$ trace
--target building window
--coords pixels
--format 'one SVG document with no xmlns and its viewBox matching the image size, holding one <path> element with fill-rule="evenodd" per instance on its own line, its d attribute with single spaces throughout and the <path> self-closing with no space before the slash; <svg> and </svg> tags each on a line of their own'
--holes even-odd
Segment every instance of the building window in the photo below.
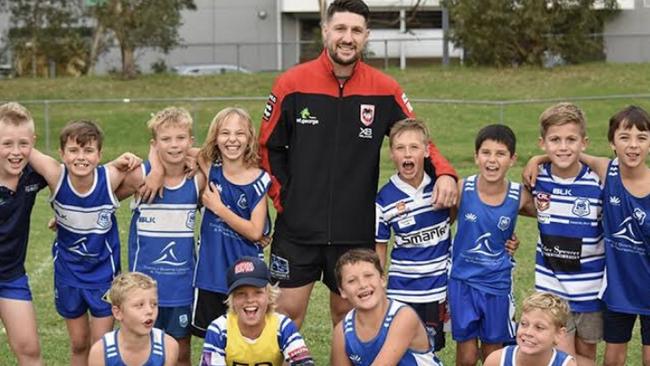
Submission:
<svg viewBox="0 0 650 366">
<path fill-rule="evenodd" d="M 419 10 L 415 12 L 409 12 L 407 9 L 406 14 L 406 29 L 442 29 L 442 11 L 437 11 Z M 382 12 L 378 11 L 373 11 L 370 16 L 369 27 L 372 29 L 400 29 L 400 19 L 399 12 L 395 11 L 386 11 Z"/>
</svg>

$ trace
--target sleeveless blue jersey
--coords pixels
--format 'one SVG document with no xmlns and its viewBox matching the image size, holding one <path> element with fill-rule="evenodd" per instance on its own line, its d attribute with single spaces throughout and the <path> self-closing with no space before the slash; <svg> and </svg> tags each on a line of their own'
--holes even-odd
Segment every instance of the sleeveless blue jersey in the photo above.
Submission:
<svg viewBox="0 0 650 366">
<path fill-rule="evenodd" d="M 228 289 L 226 277 L 227 269 L 238 259 L 244 256 L 257 256 L 263 260 L 263 252 L 261 246 L 248 240 L 231 228 L 227 224 L 211 211 L 204 208 L 202 212 L 202 220 L 200 232 L 200 242 L 194 280 L 194 286 L 205 290 L 226 294 Z M 214 164 L 209 171 L 209 182 L 215 183 L 220 194 L 222 202 L 241 218 L 250 219 L 254 209 L 265 197 L 271 181 L 269 175 L 263 170 L 254 181 L 245 185 L 239 185 L 231 183 L 224 177 L 222 167 Z M 267 226 L 264 231 L 267 236 L 270 232 L 269 221 L 267 217 Z"/>
<path fill-rule="evenodd" d="M 376 243 L 388 243 L 392 230 L 395 236 L 388 274 L 387 296 L 403 302 L 414 303 L 426 303 L 445 300 L 446 296 L 450 240 L 450 225 L 449 210 L 435 210 L 431 202 L 434 183 L 426 174 L 422 183 L 417 189 L 402 181 L 396 173 L 379 192 L 376 199 Z"/>
<path fill-rule="evenodd" d="M 647 216 L 650 212 L 650 195 L 640 198 L 632 196 L 625 188 L 620 177 L 618 159 L 610 163 L 605 183 L 604 194 L 604 206 L 603 210 L 604 222 L 606 270 L 601 295 L 608 308 L 617 312 L 635 314 L 650 315 L 650 220 Z"/>
<path fill-rule="evenodd" d="M 497 206 L 488 205 L 482 202 L 477 191 L 478 176 L 474 175 L 465 179 L 457 219 L 457 228 L 452 247 L 452 264 L 450 276 L 455 279 L 465 281 L 468 285 L 490 294 L 499 295 L 509 295 L 511 291 L 512 279 L 512 270 L 514 266 L 514 259 L 505 251 L 505 243 L 513 234 L 518 214 L 521 196 L 521 187 L 519 183 L 509 182 L 507 193 L 502 203 Z"/>
<path fill-rule="evenodd" d="M 540 165 L 539 174 L 533 192 L 536 208 L 540 235 L 537 241 L 535 283 L 536 290 L 553 293 L 569 301 L 571 310 L 575 312 L 592 312 L 601 310 L 602 304 L 597 295 L 602 285 L 605 262 L 604 246 L 601 222 L 602 200 L 602 190 L 599 177 L 585 165 L 574 179 L 564 179 L 551 175 L 551 164 Z"/>
<path fill-rule="evenodd" d="M 367 342 L 363 342 L 357 337 L 354 323 L 356 310 L 352 310 L 345 316 L 343 325 L 345 342 L 345 350 L 348 357 L 354 366 L 367 366 L 371 365 L 385 343 L 391 323 L 401 308 L 407 306 L 397 301 L 389 300 L 389 305 L 383 323 L 376 336 L 371 340 Z M 435 354 L 433 344 L 433 340 L 429 338 L 429 350 L 425 352 L 420 352 L 409 349 L 408 348 L 396 366 L 442 365 L 442 363 Z"/>
<path fill-rule="evenodd" d="M 192 278 L 195 261 L 194 234 L 195 219 L 199 193 L 196 178 L 184 179 L 177 187 L 164 187 L 162 198 L 157 195 L 152 203 L 139 202 L 133 201 L 133 212 L 130 229 L 129 242 L 129 256 L 130 270 L 148 274 L 157 281 L 159 290 L 159 305 L 169 307 L 190 305 L 193 299 Z M 150 172 L 150 165 L 147 161 L 142 167 L 144 177 Z"/>
<path fill-rule="evenodd" d="M 121 357 L 118 342 L 118 335 L 119 329 L 117 329 L 107 333 L 103 337 L 105 366 L 125 366 L 125 364 Z M 149 359 L 141 366 L 164 366 L 165 362 L 164 331 L 153 327 L 151 334 L 151 347 Z"/>
<path fill-rule="evenodd" d="M 52 251 L 54 259 L 55 278 L 68 285 L 83 288 L 103 288 L 109 286 L 114 278 L 120 270 L 120 248 L 119 235 L 114 213 L 119 204 L 116 199 L 110 186 L 108 167 L 100 166 L 95 170 L 93 187 L 86 194 L 80 194 L 72 187 L 67 170 L 63 166 L 63 173 L 50 201 L 55 213 L 57 232 Z"/>
<path fill-rule="evenodd" d="M 507 346 L 503 348 L 499 365 L 500 366 L 516 366 L 516 359 L 518 348 L 518 346 Z M 547 366 L 564 366 L 568 364 L 573 358 L 573 357 L 564 352 L 557 350 L 554 347 L 552 357 Z"/>
</svg>

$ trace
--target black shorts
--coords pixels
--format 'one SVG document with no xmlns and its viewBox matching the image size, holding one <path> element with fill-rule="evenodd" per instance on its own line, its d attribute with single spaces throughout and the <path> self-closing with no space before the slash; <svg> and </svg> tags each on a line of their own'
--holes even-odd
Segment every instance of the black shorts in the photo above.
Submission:
<svg viewBox="0 0 650 366">
<path fill-rule="evenodd" d="M 449 320 L 446 301 L 441 302 L 437 301 L 436 302 L 424 303 L 408 303 L 415 311 L 424 324 L 427 331 L 434 340 L 435 351 L 437 352 L 445 347 L 444 323 Z"/>
<path fill-rule="evenodd" d="M 192 310 L 191 334 L 198 337 L 205 338 L 206 331 L 211 322 L 227 312 L 228 308 L 225 302 L 227 298 L 226 294 L 195 288 L 194 299 Z"/>
<path fill-rule="evenodd" d="M 337 260 L 348 250 L 361 248 L 374 250 L 374 243 L 366 245 L 297 245 L 281 239 L 274 238 L 271 248 L 270 270 L 274 281 L 278 281 L 280 287 L 287 288 L 293 288 L 300 287 L 321 280 L 332 292 L 339 294 L 338 288 L 334 272 Z"/>
<path fill-rule="evenodd" d="M 650 346 L 650 316 L 646 315 L 629 314 L 612 311 L 606 308 L 603 312 L 603 321 L 604 325 L 603 338 L 605 342 L 617 344 L 626 343 L 630 341 L 632 336 L 632 333 L 637 316 L 640 316 L 641 326 L 641 339 L 644 346 Z"/>
</svg>

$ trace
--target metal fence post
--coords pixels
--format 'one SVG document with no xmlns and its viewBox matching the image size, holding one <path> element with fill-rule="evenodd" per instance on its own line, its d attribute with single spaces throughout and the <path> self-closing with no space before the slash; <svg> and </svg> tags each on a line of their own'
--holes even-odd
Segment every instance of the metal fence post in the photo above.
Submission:
<svg viewBox="0 0 650 366">
<path fill-rule="evenodd" d="M 389 64 L 388 57 L 388 40 L 386 39 L 383 40 L 384 46 L 384 69 L 388 69 Z"/>
<path fill-rule="evenodd" d="M 240 45 L 238 42 L 236 45 L 236 61 L 237 69 L 238 71 L 241 67 L 240 62 Z"/>
<path fill-rule="evenodd" d="M 47 154 L 51 154 L 50 143 L 50 133 L 49 112 L 49 101 L 45 99 L 44 104 L 44 118 L 45 140 L 45 150 Z"/>
</svg>

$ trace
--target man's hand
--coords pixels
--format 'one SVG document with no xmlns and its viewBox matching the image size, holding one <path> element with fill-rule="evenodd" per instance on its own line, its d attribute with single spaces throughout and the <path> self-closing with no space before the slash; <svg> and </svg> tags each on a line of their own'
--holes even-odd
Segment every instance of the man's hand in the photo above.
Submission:
<svg viewBox="0 0 650 366">
<path fill-rule="evenodd" d="M 448 175 L 443 175 L 438 177 L 433 188 L 432 197 L 432 202 L 433 206 L 437 209 L 448 208 L 455 206 L 458 198 L 458 189 L 457 184 L 454 178 Z"/>
</svg>

